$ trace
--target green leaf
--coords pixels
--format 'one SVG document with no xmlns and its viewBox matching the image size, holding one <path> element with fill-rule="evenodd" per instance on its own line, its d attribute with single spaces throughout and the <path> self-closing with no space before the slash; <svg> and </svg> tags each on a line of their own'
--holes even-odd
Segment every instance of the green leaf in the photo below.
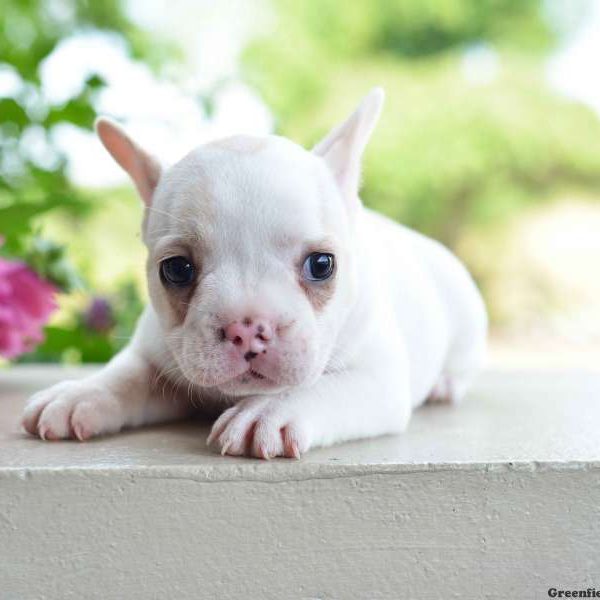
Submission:
<svg viewBox="0 0 600 600">
<path fill-rule="evenodd" d="M 53 283 L 62 291 L 67 292 L 83 288 L 83 282 L 65 255 L 65 247 L 54 242 L 40 237 L 34 237 L 28 249 L 24 255 L 24 259 L 27 264 L 42 277 Z"/>
<path fill-rule="evenodd" d="M 0 101 L 0 120 L 4 123 L 12 123 L 22 130 L 29 124 L 30 120 L 24 108 L 13 98 L 2 98 Z"/>
<path fill-rule="evenodd" d="M 82 362 L 100 363 L 105 362 L 111 358 L 115 351 L 114 344 L 108 336 L 91 332 L 81 326 L 70 328 L 65 328 L 50 326 L 45 328 L 45 341 L 33 352 L 21 358 L 18 362 L 61 362 L 68 351 L 76 350 Z"/>
</svg>

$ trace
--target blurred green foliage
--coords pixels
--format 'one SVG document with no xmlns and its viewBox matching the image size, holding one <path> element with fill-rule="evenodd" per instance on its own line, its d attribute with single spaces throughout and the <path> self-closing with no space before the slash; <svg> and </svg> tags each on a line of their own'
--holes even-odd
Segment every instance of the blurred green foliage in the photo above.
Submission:
<svg viewBox="0 0 600 600">
<path fill-rule="evenodd" d="M 86 305 L 87 311 L 72 312 L 67 320 L 45 328 L 45 340 L 33 353 L 23 356 L 19 362 L 55 362 L 59 361 L 74 363 L 105 363 L 129 341 L 135 323 L 143 308 L 143 302 L 135 285 L 131 282 L 124 282 L 110 297 L 110 305 L 117 322 L 106 331 L 94 330 L 86 320 L 86 312 L 90 310 L 90 304 Z"/>
<path fill-rule="evenodd" d="M 383 85 L 389 99 L 367 154 L 362 198 L 369 205 L 454 247 L 467 228 L 517 215 L 522 206 L 550 198 L 560 189 L 575 187 L 592 189 L 600 184 L 600 121 L 589 109 L 558 97 L 545 82 L 545 59 L 559 41 L 544 12 L 545 3 L 535 0 L 377 0 L 343 3 L 336 0 L 275 1 L 276 27 L 247 47 L 244 57 L 248 80 L 259 89 L 276 114 L 278 131 L 308 145 L 313 143 L 347 112 L 372 85 Z M 574 2 L 570 9 L 584 15 L 584 3 Z"/>
<path fill-rule="evenodd" d="M 85 129 L 91 129 L 95 118 L 94 99 L 105 83 L 93 72 L 83 84 L 78 94 L 58 106 L 50 102 L 44 92 L 40 76 L 41 66 L 66 37 L 85 31 L 101 31 L 117 35 L 126 40 L 132 57 L 157 66 L 166 47 L 150 39 L 128 19 L 121 0 L 3 0 L 0 12 L 2 28 L 0 35 L 0 68 L 16 76 L 19 85 L 13 95 L 0 98 L 0 233 L 2 237 L 1 254 L 22 259 L 65 291 L 81 288 L 82 282 L 65 255 L 65 249 L 55 241 L 45 239 L 41 224 L 47 222 L 48 215 L 63 215 L 75 226 L 85 222 L 101 206 L 91 193 L 74 187 L 67 176 L 65 159 L 53 140 L 52 131 L 57 124 L 66 123 Z M 115 303 L 120 307 L 118 324 L 113 332 L 91 333 L 77 314 L 48 329 L 46 342 L 34 353 L 22 360 L 60 360 L 66 356 L 87 361 L 105 361 L 124 343 L 123 329 L 130 331 L 140 308 L 141 300 L 133 283 L 125 283 L 115 296 Z M 90 299 L 90 292 L 80 298 L 80 311 Z M 32 151 L 33 146 L 44 149 L 40 152 Z"/>
<path fill-rule="evenodd" d="M 61 291 L 69 292 L 81 288 L 82 284 L 81 280 L 79 276 L 68 259 L 65 247 L 50 240 L 39 237 L 34 237 L 31 241 L 29 246 L 22 257 L 27 264 L 39 275 L 45 279 L 54 282 Z"/>
<path fill-rule="evenodd" d="M 98 74 L 91 74 L 77 95 L 61 105 L 55 105 L 49 102 L 42 88 L 40 77 L 40 67 L 65 38 L 79 31 L 100 30 L 120 35 L 128 41 L 133 56 L 150 60 L 154 54 L 151 49 L 155 47 L 126 17 L 120 0 L 63 0 L 59 2 L 50 0 L 3 0 L 1 9 L 2 31 L 0 38 L 0 67 L 14 73 L 20 82 L 18 91 L 11 97 L 0 98 L 0 220 L 5 252 L 23 253 L 27 238 L 33 234 L 37 225 L 36 217 L 57 209 L 75 216 L 84 216 L 94 208 L 88 195 L 74 187 L 67 178 L 65 159 L 51 137 L 52 128 L 59 123 L 66 123 L 91 130 L 95 116 L 93 104 L 95 94 L 105 85 Z M 44 148 L 41 156 L 30 149 L 35 139 L 36 145 Z"/>
</svg>

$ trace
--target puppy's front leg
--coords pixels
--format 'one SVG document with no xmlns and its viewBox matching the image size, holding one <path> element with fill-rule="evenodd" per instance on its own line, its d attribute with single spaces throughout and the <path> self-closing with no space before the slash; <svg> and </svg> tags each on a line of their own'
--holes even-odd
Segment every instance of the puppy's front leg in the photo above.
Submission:
<svg viewBox="0 0 600 600">
<path fill-rule="evenodd" d="M 125 427 L 134 427 L 146 424 L 177 419 L 189 414 L 191 407 L 189 403 L 173 394 L 161 393 L 160 386 L 156 386 L 156 372 L 149 362 L 129 346 L 116 356 L 98 373 L 84 379 L 61 382 L 32 396 L 26 406 L 21 424 L 28 432 L 46 440 L 54 440 L 74 437 L 82 441 L 98 435 L 114 433 Z"/>
<path fill-rule="evenodd" d="M 215 443 L 223 454 L 238 455 L 247 455 L 263 458 L 282 456 L 295 459 L 311 447 L 329 445 L 342 441 L 399 432 L 404 429 L 410 417 L 411 407 L 409 392 L 408 370 L 398 365 L 382 364 L 357 368 L 343 372 L 324 374 L 313 388 L 295 390 L 280 396 L 259 396 L 246 398 L 223 413 L 215 423 L 208 439 L 209 444 Z"/>
</svg>

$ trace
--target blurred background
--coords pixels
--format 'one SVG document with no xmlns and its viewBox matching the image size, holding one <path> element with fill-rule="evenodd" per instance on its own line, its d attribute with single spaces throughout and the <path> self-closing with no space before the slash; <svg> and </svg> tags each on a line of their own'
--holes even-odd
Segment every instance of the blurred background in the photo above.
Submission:
<svg viewBox="0 0 600 600">
<path fill-rule="evenodd" d="M 0 12 L 0 236 L 0 347 L 7 362 L 103 362 L 126 343 L 145 300 L 144 251 L 140 238 L 141 205 L 132 188 L 92 134 L 94 115 L 104 113 L 120 120 L 135 137 L 168 164 L 198 144 L 231 133 L 282 134 L 309 146 L 344 116 L 374 84 L 387 90 L 387 104 L 366 156 L 362 197 L 366 204 L 447 244 L 466 262 L 484 293 L 491 315 L 491 365 L 521 367 L 599 367 L 600 358 L 600 0 L 140 0 L 3 0 Z M 15 271 L 22 269 L 59 292 L 47 311 L 30 304 L 36 288 L 20 299 Z M 23 323 L 34 312 L 44 333 L 27 333 Z"/>
</svg>

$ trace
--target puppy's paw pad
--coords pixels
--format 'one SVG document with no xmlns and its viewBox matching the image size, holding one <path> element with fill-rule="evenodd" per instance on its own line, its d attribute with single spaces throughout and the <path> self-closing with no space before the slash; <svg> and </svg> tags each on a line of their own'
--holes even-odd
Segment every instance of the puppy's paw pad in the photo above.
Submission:
<svg viewBox="0 0 600 600">
<path fill-rule="evenodd" d="M 299 429 L 292 424 L 283 428 L 282 433 L 284 449 L 284 456 L 288 458 L 299 459 L 301 458 L 301 454 L 305 452 L 308 448 L 308 437 L 304 429 Z"/>
<path fill-rule="evenodd" d="M 302 421 L 295 419 L 284 420 L 283 427 L 280 420 L 267 417 L 266 419 L 257 421 L 250 449 L 250 455 L 259 458 L 267 459 L 275 457 L 281 457 L 299 459 L 303 453 L 307 451 L 309 446 L 309 438 L 307 429 Z"/>
<path fill-rule="evenodd" d="M 48 441 L 54 441 L 70 437 L 71 432 L 70 423 L 70 415 L 72 408 L 71 403 L 65 399 L 59 398 L 49 402 L 43 409 L 40 414 L 37 426 L 37 433 L 41 439 Z"/>
<path fill-rule="evenodd" d="M 123 424 L 123 419 L 122 410 L 118 401 L 110 394 L 106 393 L 101 397 L 96 397 L 92 399 L 87 399 L 77 403 L 73 410 L 71 418 L 71 425 L 75 436 L 79 441 L 84 441 L 101 434 L 114 432 L 119 430 Z"/>
<path fill-rule="evenodd" d="M 456 390 L 452 378 L 448 375 L 442 374 L 430 393 L 427 399 L 427 403 L 434 404 L 455 404 L 457 401 Z"/>
<path fill-rule="evenodd" d="M 277 457 L 298 458 L 309 448 L 309 439 L 308 430 L 300 420 L 285 414 L 285 409 L 275 404 L 244 402 L 229 410 L 215 424 L 208 439 L 209 444 L 214 442 L 223 455 L 238 456 L 249 456 L 266 460 Z"/>
<path fill-rule="evenodd" d="M 267 460 L 279 456 L 284 456 L 283 438 L 280 423 L 269 415 L 264 416 L 259 416 L 255 424 L 254 431 L 248 447 L 248 452 L 251 456 Z"/>
<path fill-rule="evenodd" d="M 58 400 L 61 396 L 63 391 L 68 390 L 70 382 L 62 382 L 42 391 L 38 392 L 31 397 L 26 404 L 23 413 L 21 424 L 26 431 L 37 436 L 40 432 L 38 430 L 41 415 L 45 408 L 54 400 Z M 47 428 L 43 427 L 45 433 Z"/>
</svg>

